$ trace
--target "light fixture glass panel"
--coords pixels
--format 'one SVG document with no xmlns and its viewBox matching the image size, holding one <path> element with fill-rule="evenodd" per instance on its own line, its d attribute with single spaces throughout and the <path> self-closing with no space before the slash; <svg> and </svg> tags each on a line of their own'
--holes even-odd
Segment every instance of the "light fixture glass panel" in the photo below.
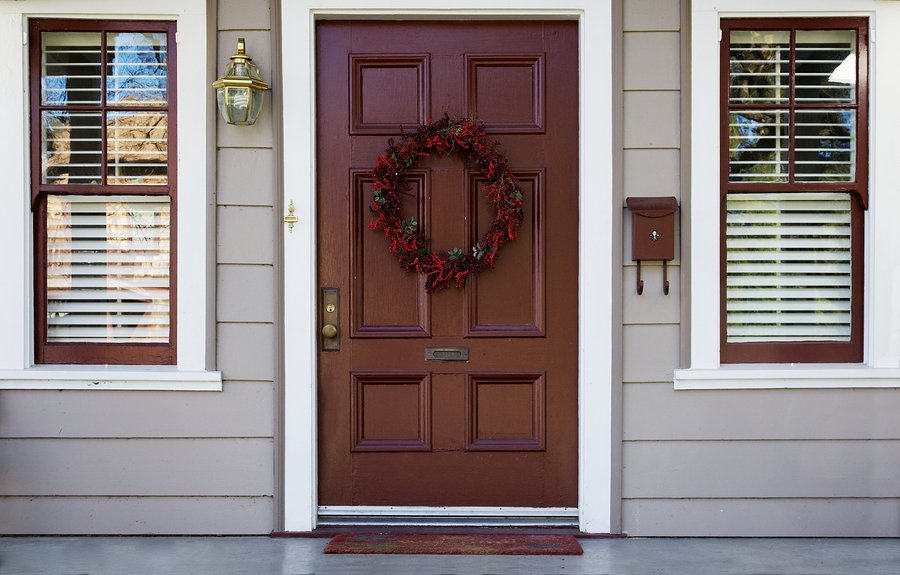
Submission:
<svg viewBox="0 0 900 575">
<path fill-rule="evenodd" d="M 244 87 L 226 87 L 226 98 L 228 106 L 230 110 L 232 122 L 239 124 L 246 123 L 248 117 L 248 113 L 251 89 Z"/>
<path fill-rule="evenodd" d="M 248 111 L 248 118 L 252 119 L 254 123 L 259 115 L 262 107 L 264 96 L 262 91 L 258 90 L 250 90 L 250 99 Z"/>
</svg>

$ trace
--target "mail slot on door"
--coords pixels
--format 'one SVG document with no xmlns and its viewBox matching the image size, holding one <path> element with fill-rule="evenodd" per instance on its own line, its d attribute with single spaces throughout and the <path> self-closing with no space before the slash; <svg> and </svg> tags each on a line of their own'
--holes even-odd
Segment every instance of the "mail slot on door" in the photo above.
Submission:
<svg viewBox="0 0 900 575">
<path fill-rule="evenodd" d="M 448 347 L 446 348 L 426 348 L 426 352 L 425 357 L 426 361 L 469 361 L 469 348 L 465 347 Z"/>
<path fill-rule="evenodd" d="M 666 261 L 675 258 L 675 226 L 674 215 L 678 208 L 677 198 L 673 197 L 644 197 L 642 198 L 627 198 L 626 205 L 633 214 L 632 258 L 638 262 L 637 271 L 637 291 L 640 295 L 643 290 L 643 282 L 640 278 L 640 260 L 662 260 L 664 276 L 664 293 L 668 295 L 667 266 Z"/>
</svg>

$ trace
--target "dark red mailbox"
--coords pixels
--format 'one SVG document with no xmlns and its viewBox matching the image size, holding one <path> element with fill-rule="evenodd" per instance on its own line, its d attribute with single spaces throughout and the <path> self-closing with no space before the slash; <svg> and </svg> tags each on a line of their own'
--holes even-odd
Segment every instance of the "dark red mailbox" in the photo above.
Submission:
<svg viewBox="0 0 900 575">
<path fill-rule="evenodd" d="M 673 197 L 634 197 L 626 199 L 626 205 L 633 214 L 632 258 L 637 262 L 637 292 L 641 295 L 643 288 L 643 282 L 640 278 L 640 260 L 663 260 L 664 292 L 668 296 L 667 261 L 675 258 L 675 238 L 674 215 L 678 208 L 677 198 Z"/>
</svg>

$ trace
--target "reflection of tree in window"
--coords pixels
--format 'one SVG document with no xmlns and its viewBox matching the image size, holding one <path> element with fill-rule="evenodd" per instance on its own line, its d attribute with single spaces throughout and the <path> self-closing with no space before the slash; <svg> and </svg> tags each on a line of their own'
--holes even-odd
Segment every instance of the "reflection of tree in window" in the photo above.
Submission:
<svg viewBox="0 0 900 575">
<path fill-rule="evenodd" d="M 145 33 L 110 33 L 108 37 L 107 63 L 108 71 L 106 90 L 106 98 L 110 103 L 125 104 L 129 103 L 150 104 L 164 103 L 166 99 L 166 68 L 165 35 Z"/>
<path fill-rule="evenodd" d="M 66 43 L 74 37 L 66 33 L 45 33 L 44 38 L 44 48 L 42 96 L 45 105 L 97 105 L 100 97 L 99 88 L 100 76 L 99 34 L 78 35 L 79 39 L 89 40 L 78 44 Z M 44 150 L 45 154 L 49 152 L 54 155 L 47 167 L 46 180 L 55 183 L 99 183 L 99 167 L 101 163 L 100 145 L 101 137 L 100 126 L 95 113 L 59 113 L 44 114 L 45 120 L 44 130 L 48 130 L 46 141 L 53 141 L 52 150 Z"/>
</svg>

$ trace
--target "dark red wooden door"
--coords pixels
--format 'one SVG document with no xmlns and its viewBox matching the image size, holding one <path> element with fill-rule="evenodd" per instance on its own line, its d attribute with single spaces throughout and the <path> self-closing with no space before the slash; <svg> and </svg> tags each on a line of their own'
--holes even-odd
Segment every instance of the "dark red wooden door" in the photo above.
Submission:
<svg viewBox="0 0 900 575">
<path fill-rule="evenodd" d="M 339 351 L 319 351 L 318 414 L 320 505 L 413 505 L 577 507 L 578 197 L 578 67 L 577 26 L 574 22 L 319 22 L 317 28 L 318 286 L 339 288 Z M 392 139 L 446 112 L 482 121 L 515 172 L 525 193 L 525 218 L 517 240 L 501 247 L 493 268 L 469 280 L 464 290 L 450 289 L 427 295 L 422 277 L 406 273 L 390 254 L 384 233 L 369 229 L 373 192 L 369 172 Z M 470 249 L 495 217 L 482 192 L 486 178 L 466 170 L 459 156 L 431 156 L 406 172 L 411 191 L 404 209 L 416 218 L 434 250 Z M 468 362 L 426 362 L 426 348 L 469 348 Z"/>
</svg>

